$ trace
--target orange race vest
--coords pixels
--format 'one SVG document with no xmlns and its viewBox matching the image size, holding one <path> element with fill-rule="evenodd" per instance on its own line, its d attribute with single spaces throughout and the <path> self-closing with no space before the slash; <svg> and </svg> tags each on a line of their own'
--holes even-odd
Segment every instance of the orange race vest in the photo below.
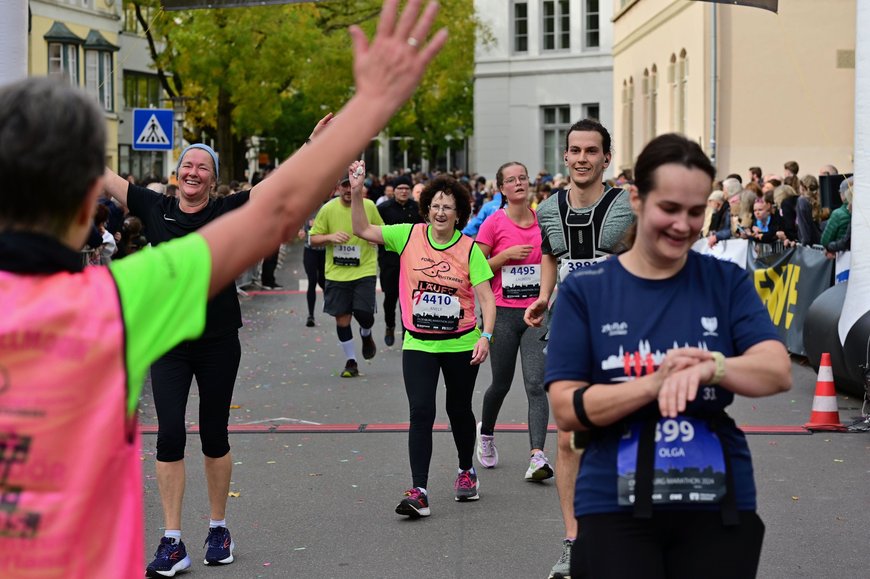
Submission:
<svg viewBox="0 0 870 579">
<path fill-rule="evenodd" d="M 443 339 L 454 338 L 472 331 L 476 326 L 474 294 L 470 279 L 469 261 L 474 242 L 469 236 L 461 235 L 457 241 L 445 249 L 437 249 L 431 245 L 427 234 L 428 224 L 422 223 L 413 226 L 407 243 L 401 254 L 399 287 L 403 324 L 410 333 L 420 339 Z"/>
<path fill-rule="evenodd" d="M 78 273 L 58 273 L 50 275 L 18 275 L 0 271 L 0 499 L 0 578 L 141 577 L 144 558 L 142 477 L 139 434 L 134 416 L 127 416 L 127 401 L 124 327 L 117 289 L 108 268 L 92 267 Z"/>
</svg>

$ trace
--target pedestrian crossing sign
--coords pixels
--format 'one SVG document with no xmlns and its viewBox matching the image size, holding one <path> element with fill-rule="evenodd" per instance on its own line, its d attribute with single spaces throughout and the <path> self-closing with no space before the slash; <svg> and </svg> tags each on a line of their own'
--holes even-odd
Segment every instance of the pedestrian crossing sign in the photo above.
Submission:
<svg viewBox="0 0 870 579">
<path fill-rule="evenodd" d="M 172 109 L 133 109 L 133 150 L 146 151 L 168 151 L 173 149 L 173 121 L 174 117 Z"/>
</svg>

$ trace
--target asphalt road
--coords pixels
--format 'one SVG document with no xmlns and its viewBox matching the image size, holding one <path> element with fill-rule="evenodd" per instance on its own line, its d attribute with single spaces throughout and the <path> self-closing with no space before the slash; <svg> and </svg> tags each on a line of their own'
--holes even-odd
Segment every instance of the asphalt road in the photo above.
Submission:
<svg viewBox="0 0 870 579">
<path fill-rule="evenodd" d="M 519 374 L 503 407 L 496 436 L 501 462 L 494 470 L 479 469 L 481 501 L 459 504 L 452 499 L 457 458 L 450 433 L 436 432 L 430 479 L 431 517 L 411 522 L 392 511 L 411 481 L 407 457 L 407 404 L 402 383 L 400 341 L 391 349 L 383 345 L 383 317 L 378 313 L 374 333 L 380 349 L 376 358 L 360 364 L 362 375 L 352 380 L 337 377 L 344 364 L 331 319 L 319 312 L 315 329 L 304 327 L 306 311 L 300 244 L 292 247 L 277 275 L 286 291 L 253 294 L 241 302 L 245 326 L 240 332 L 243 352 L 230 419 L 234 466 L 227 520 L 236 544 L 236 563 L 222 568 L 204 567 L 201 546 L 207 532 L 208 512 L 198 436 L 188 436 L 187 487 L 182 531 L 194 565 L 183 577 L 248 578 L 545 578 L 559 554 L 563 530 L 554 484 L 523 481 L 527 463 L 526 402 Z M 784 434 L 775 427 L 793 430 L 808 421 L 817 378 L 813 370 L 794 361 L 794 389 L 782 395 L 758 400 L 739 399 L 730 409 L 738 424 L 750 426 L 760 513 L 767 527 L 759 577 L 773 579 L 867 577 L 870 557 L 870 437 L 867 433 Z M 145 476 L 146 556 L 150 557 L 163 531 L 159 496 L 154 476 L 155 414 L 147 383 L 140 411 Z M 839 395 L 840 418 L 847 423 L 861 415 L 861 400 Z M 473 404 L 477 415 L 492 375 L 487 361 L 479 373 Z M 197 391 L 193 387 L 188 412 L 189 425 L 197 425 Z M 439 394 L 437 425 L 447 425 L 442 387 Z M 548 454 L 555 459 L 555 433 L 548 438 Z M 322 310 L 322 295 L 318 294 L 317 312 Z"/>
</svg>

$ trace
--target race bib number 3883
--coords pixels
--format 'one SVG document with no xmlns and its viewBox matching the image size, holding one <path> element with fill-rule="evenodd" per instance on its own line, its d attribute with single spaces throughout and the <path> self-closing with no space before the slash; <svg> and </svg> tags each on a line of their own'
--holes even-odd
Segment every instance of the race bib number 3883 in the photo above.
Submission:
<svg viewBox="0 0 870 579">
<path fill-rule="evenodd" d="M 561 281 L 563 281 L 573 272 L 586 267 L 605 261 L 608 256 L 601 256 L 601 257 L 590 259 L 562 259 L 559 271 L 559 276 Z"/>
<path fill-rule="evenodd" d="M 660 419 L 656 427 L 652 503 L 657 504 L 708 504 L 720 502 L 726 491 L 726 478 L 724 457 L 721 442 L 703 420 L 681 416 L 675 419 Z M 634 423 L 619 442 L 617 463 L 618 479 L 618 503 L 624 506 L 633 504 L 635 500 L 636 472 L 638 444 L 642 423 Z"/>
</svg>

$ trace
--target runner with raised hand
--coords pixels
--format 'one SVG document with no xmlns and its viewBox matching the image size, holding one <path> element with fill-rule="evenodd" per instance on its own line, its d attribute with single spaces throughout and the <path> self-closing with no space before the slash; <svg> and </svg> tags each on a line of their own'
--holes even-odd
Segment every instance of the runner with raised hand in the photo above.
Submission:
<svg viewBox="0 0 870 579">
<path fill-rule="evenodd" d="M 0 451 L 4 460 L 25 464 L 51 464 L 58 475 L 49 483 L 31 468 L 0 469 L 0 485 L 17 530 L 0 536 L 0 573 L 5 578 L 40 576 L 89 577 L 138 577 L 144 557 L 143 506 L 140 443 L 135 417 L 147 366 L 181 342 L 197 338 L 205 328 L 206 302 L 281 242 L 290 239 L 322 200 L 321 196 L 414 91 L 428 64 L 447 40 L 445 29 L 424 43 L 439 8 L 432 2 L 420 15 L 420 0 L 412 0 L 399 18 L 395 0 L 385 1 L 375 39 L 370 43 L 360 28 L 351 26 L 357 91 L 344 108 L 313 141 L 280 166 L 271 178 L 259 184 L 249 203 L 187 235 L 112 263 L 108 268 L 82 268 L 79 250 L 90 228 L 96 202 L 104 187 L 118 187 L 114 174 L 104 174 L 105 118 L 91 97 L 81 91 L 44 78 L 32 78 L 0 89 L 0 180 L 17 185 L 0 193 L 0 339 L 0 385 L 4 391 L 0 420 Z M 179 541 L 161 542 L 152 574 L 169 577 L 191 564 Z"/>
</svg>

